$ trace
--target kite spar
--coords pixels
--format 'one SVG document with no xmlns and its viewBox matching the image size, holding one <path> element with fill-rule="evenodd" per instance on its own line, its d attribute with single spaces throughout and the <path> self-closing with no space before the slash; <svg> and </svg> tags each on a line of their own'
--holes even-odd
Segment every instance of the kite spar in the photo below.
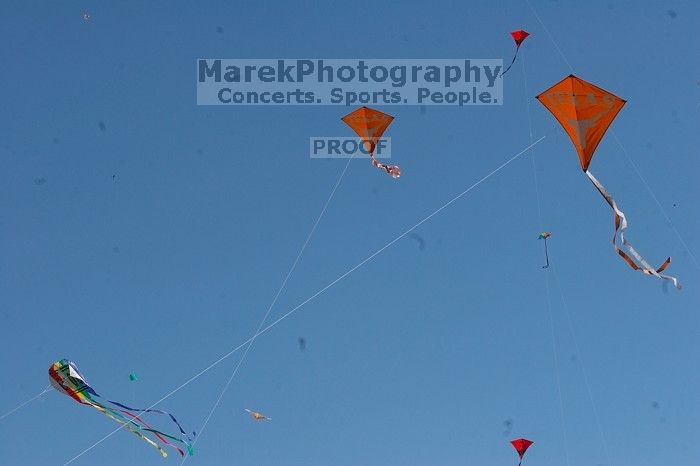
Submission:
<svg viewBox="0 0 700 466">
<path fill-rule="evenodd" d="M 662 274 L 671 261 L 670 257 L 659 267 L 655 269 L 640 255 L 626 239 L 625 234 L 628 225 L 626 217 L 610 194 L 588 169 L 596 149 L 608 128 L 626 102 L 613 94 L 573 75 L 571 74 L 536 97 L 553 115 L 568 134 L 577 151 L 582 169 L 596 188 L 613 210 L 615 229 L 612 242 L 616 251 L 632 269 L 670 281 L 680 290 L 680 285 L 676 277 Z M 630 254 L 625 253 L 617 244 L 618 232 L 622 244 Z"/>
</svg>

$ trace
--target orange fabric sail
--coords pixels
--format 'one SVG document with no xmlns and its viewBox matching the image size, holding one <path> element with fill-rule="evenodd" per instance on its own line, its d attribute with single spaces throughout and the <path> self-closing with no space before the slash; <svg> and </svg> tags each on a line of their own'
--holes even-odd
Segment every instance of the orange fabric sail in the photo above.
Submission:
<svg viewBox="0 0 700 466">
<path fill-rule="evenodd" d="M 662 274 L 672 260 L 669 256 L 658 268 L 652 267 L 635 249 L 626 238 L 625 233 L 628 226 L 626 217 L 612 196 L 588 169 L 596 149 L 610 125 L 624 105 L 624 100 L 607 91 L 573 75 L 570 75 L 535 97 L 554 115 L 569 136 L 577 151 L 582 169 L 614 212 L 615 231 L 612 240 L 616 253 L 634 270 L 666 280 L 672 281 L 679 290 L 681 285 L 675 277 Z M 621 242 L 628 252 L 624 252 L 617 242 L 618 234 Z"/>
<path fill-rule="evenodd" d="M 372 163 L 375 167 L 383 169 L 394 178 L 400 178 L 400 169 L 397 165 L 389 166 L 378 161 L 374 156 L 377 141 L 380 139 L 384 132 L 394 119 L 394 117 L 379 111 L 363 106 L 354 111 L 342 118 L 342 121 L 352 128 L 364 142 L 367 151 L 372 159 Z"/>
<path fill-rule="evenodd" d="M 586 171 L 593 157 L 595 151 L 608 128 L 624 105 L 626 101 L 600 88 L 573 75 L 565 78 L 536 97 L 553 115 L 563 127 L 571 139 L 578 153 L 582 169 Z"/>
<path fill-rule="evenodd" d="M 384 132 L 393 121 L 394 117 L 379 111 L 363 106 L 354 111 L 341 119 L 356 132 L 365 143 L 367 151 L 373 154 L 376 146 L 376 142 L 380 139 Z"/>
</svg>

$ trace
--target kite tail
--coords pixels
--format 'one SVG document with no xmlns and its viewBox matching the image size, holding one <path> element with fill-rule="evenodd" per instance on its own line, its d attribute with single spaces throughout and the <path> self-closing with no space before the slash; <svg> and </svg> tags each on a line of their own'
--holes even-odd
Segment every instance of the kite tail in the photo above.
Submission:
<svg viewBox="0 0 700 466">
<path fill-rule="evenodd" d="M 147 423 L 138 416 L 127 411 L 123 410 L 121 412 L 132 418 L 132 419 L 141 423 L 138 429 L 145 431 L 150 432 L 156 436 L 162 443 L 171 447 L 177 450 L 181 457 L 185 457 L 185 452 L 180 448 L 174 445 L 167 440 L 168 438 L 174 441 L 179 442 L 183 444 L 187 447 L 188 452 L 192 453 L 192 449 L 191 445 L 187 442 L 181 439 L 154 429 Z"/>
<path fill-rule="evenodd" d="M 377 168 L 384 169 L 386 173 L 390 175 L 396 179 L 400 178 L 401 173 L 400 168 L 396 165 L 389 166 L 380 162 L 375 158 L 373 154 L 370 154 L 372 161 L 373 166 Z"/>
<path fill-rule="evenodd" d="M 671 281 L 677 289 L 681 288 L 678 278 L 668 275 L 661 274 L 672 261 L 669 256 L 660 267 L 655 269 L 641 256 L 625 238 L 625 231 L 628 225 L 625 215 L 618 207 L 615 201 L 612 197 L 597 179 L 587 169 L 585 172 L 593 184 L 613 210 L 615 214 L 615 230 L 612 241 L 616 252 L 623 258 L 632 269 L 637 270 L 648 275 L 652 275 L 665 280 Z M 631 255 L 631 257 L 619 248 L 616 241 L 618 232 L 619 231 L 621 241 Z M 641 266 L 635 262 L 632 258 L 633 257 Z"/>
<path fill-rule="evenodd" d="M 184 435 L 188 441 L 192 441 L 192 439 L 184 430 L 180 424 L 174 416 L 170 413 L 166 411 L 155 409 L 148 409 L 132 408 L 120 403 L 110 400 L 106 400 L 110 403 L 131 412 L 154 413 L 166 415 L 170 417 L 171 419 L 177 426 L 182 435 Z"/>
<path fill-rule="evenodd" d="M 167 458 L 168 454 L 161 446 L 151 439 L 147 437 L 133 426 L 135 423 L 124 418 L 118 413 L 113 410 L 108 408 L 97 402 L 90 400 L 82 403 L 92 407 L 102 413 L 102 414 L 118 423 L 123 427 L 152 446 L 157 449 L 163 458 Z"/>
<path fill-rule="evenodd" d="M 541 267 L 543 268 L 547 268 L 549 267 L 549 263 L 547 245 L 547 238 L 544 238 L 544 243 L 546 259 L 546 265 L 544 266 Z"/>
<path fill-rule="evenodd" d="M 501 77 L 511 68 L 515 61 L 519 50 L 519 44 L 516 48 L 516 51 L 512 60 L 508 67 L 501 73 Z"/>
</svg>

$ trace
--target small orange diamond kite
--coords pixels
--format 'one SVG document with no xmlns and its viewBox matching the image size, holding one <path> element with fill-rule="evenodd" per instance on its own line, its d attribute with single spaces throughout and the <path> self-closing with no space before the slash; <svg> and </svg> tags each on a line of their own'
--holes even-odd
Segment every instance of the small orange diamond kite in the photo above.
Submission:
<svg viewBox="0 0 700 466">
<path fill-rule="evenodd" d="M 366 149 L 372 160 L 372 164 L 377 168 L 383 169 L 394 178 L 399 178 L 401 173 L 399 167 L 395 165 L 389 166 L 380 162 L 375 158 L 374 153 L 376 148 L 377 142 L 381 137 L 384 132 L 394 119 L 394 117 L 379 111 L 363 106 L 354 111 L 342 118 L 343 121 L 354 130 L 363 141 Z"/>
</svg>

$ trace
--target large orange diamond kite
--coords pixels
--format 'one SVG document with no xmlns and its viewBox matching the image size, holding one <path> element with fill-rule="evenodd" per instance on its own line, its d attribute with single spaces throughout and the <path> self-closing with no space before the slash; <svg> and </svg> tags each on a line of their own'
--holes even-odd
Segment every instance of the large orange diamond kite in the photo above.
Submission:
<svg viewBox="0 0 700 466">
<path fill-rule="evenodd" d="M 597 147 L 608 128 L 624 105 L 626 101 L 603 89 L 572 75 L 565 78 L 536 97 L 554 116 L 563 127 L 571 139 L 578 153 L 582 169 L 586 172 Z"/>
<path fill-rule="evenodd" d="M 628 225 L 626 217 L 606 188 L 592 175 L 588 168 L 598 145 L 609 127 L 626 102 L 611 93 L 573 75 L 569 75 L 558 83 L 541 93 L 537 98 L 557 119 L 569 136 L 577 151 L 582 169 L 614 212 L 615 231 L 612 240 L 616 252 L 634 270 L 666 280 L 672 281 L 679 290 L 681 285 L 675 277 L 662 274 L 671 261 L 670 257 L 658 268 L 652 267 L 634 248 L 626 238 L 625 233 Z M 627 249 L 628 253 L 624 252 L 617 244 L 618 233 L 623 247 Z"/>
</svg>

